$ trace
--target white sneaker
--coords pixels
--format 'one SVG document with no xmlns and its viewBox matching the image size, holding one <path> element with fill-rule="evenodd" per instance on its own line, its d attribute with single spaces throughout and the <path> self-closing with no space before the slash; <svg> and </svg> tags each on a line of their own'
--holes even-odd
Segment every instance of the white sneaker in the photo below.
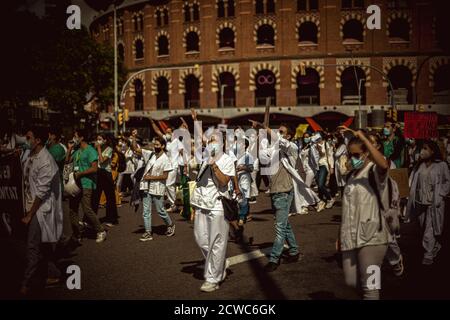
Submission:
<svg viewBox="0 0 450 320">
<path fill-rule="evenodd" d="M 289 217 L 297 215 L 297 213 L 293 212 L 295 213 L 289 213 L 288 216 Z"/>
<path fill-rule="evenodd" d="M 309 211 L 308 207 L 303 207 L 300 214 L 308 214 L 309 212 Z"/>
<path fill-rule="evenodd" d="M 335 200 L 333 197 L 332 199 L 327 202 L 326 207 L 328 209 L 332 208 L 334 206 Z"/>
<path fill-rule="evenodd" d="M 320 201 L 316 207 L 316 211 L 319 212 L 323 211 L 325 209 L 326 203 L 324 201 Z"/>
<path fill-rule="evenodd" d="M 97 233 L 96 243 L 97 242 L 98 243 L 100 243 L 106 240 L 106 231 L 101 232 Z"/>
<path fill-rule="evenodd" d="M 204 292 L 212 292 L 219 289 L 219 285 L 215 283 L 211 283 L 207 281 L 205 281 L 201 287 L 200 290 Z"/>
<path fill-rule="evenodd" d="M 229 260 L 227 258 L 225 261 L 225 266 L 222 277 L 221 281 L 224 281 L 226 279 L 227 275 L 227 269 L 229 268 L 230 264 Z"/>
</svg>

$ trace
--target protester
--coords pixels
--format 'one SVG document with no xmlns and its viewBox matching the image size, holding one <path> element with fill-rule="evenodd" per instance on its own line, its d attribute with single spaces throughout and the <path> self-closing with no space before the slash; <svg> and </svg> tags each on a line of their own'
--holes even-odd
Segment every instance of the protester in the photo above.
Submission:
<svg viewBox="0 0 450 320">
<path fill-rule="evenodd" d="M 345 140 L 343 136 L 337 133 L 336 138 L 336 147 L 335 145 L 336 150 L 334 154 L 335 164 L 334 166 L 335 170 L 335 175 L 336 183 L 340 193 L 341 199 L 343 195 L 343 190 L 345 186 L 347 180 L 346 178 L 349 171 L 348 164 L 347 147 L 345 143 Z"/>
<path fill-rule="evenodd" d="M 111 227 L 118 224 L 118 214 L 116 201 L 115 186 L 112 174 L 112 169 L 111 165 L 114 151 L 113 138 L 102 134 L 99 134 L 95 145 L 98 156 L 97 185 L 96 197 L 95 198 L 95 211 L 97 211 L 101 197 L 104 191 L 106 199 L 106 209 L 105 226 Z"/>
<path fill-rule="evenodd" d="M 76 244 L 81 244 L 81 227 L 78 212 L 80 204 L 86 217 L 92 225 L 97 235 L 96 242 L 100 243 L 106 240 L 106 233 L 97 217 L 93 208 L 93 203 L 97 185 L 98 157 L 98 153 L 88 142 L 89 134 L 84 130 L 78 129 L 75 132 L 72 142 L 69 143 L 66 158 L 66 163 L 73 162 L 74 177 L 82 191 L 77 195 L 69 198 L 70 215 L 72 230 L 72 241 Z M 72 154 L 73 147 L 78 149 Z"/>
<path fill-rule="evenodd" d="M 44 128 L 33 128 L 26 133 L 26 141 L 30 150 L 30 155 L 26 161 L 24 167 L 24 190 L 26 214 L 21 221 L 28 226 L 27 247 L 27 264 L 25 270 L 21 289 L 21 293 L 25 295 L 29 293 L 33 277 L 36 276 L 39 265 L 43 262 L 48 266 L 47 281 L 54 279 L 59 280 L 60 274 L 54 263 L 54 248 L 52 245 L 58 241 L 62 233 L 63 225 L 63 221 L 62 194 L 59 169 L 55 161 L 45 147 L 48 134 Z"/>
<path fill-rule="evenodd" d="M 152 223 L 152 204 L 154 203 L 157 211 L 159 215 L 163 220 L 167 227 L 166 236 L 170 237 L 175 234 L 175 226 L 164 207 L 164 195 L 167 186 L 166 182 L 169 172 L 173 170 L 173 166 L 165 152 L 166 142 L 164 138 L 158 137 L 154 139 L 154 152 L 137 147 L 136 143 L 133 141 L 132 145 L 133 151 L 141 155 L 144 159 L 145 163 L 145 167 L 142 178 L 140 182 L 140 189 L 144 192 L 143 201 L 143 216 L 145 231 L 139 241 L 144 242 L 153 240 Z"/>
<path fill-rule="evenodd" d="M 422 244 L 425 251 L 421 262 L 425 265 L 431 265 L 436 257 L 441 248 L 440 237 L 442 233 L 444 225 L 445 205 L 445 197 L 450 193 L 450 175 L 448 165 L 443 160 L 438 146 L 434 141 L 426 140 L 423 144 L 420 154 L 420 160 L 415 166 L 410 176 L 410 192 L 407 207 L 407 214 L 412 217 L 417 217 L 423 232 Z"/>
<path fill-rule="evenodd" d="M 294 196 L 294 189 L 295 179 L 304 184 L 299 175 L 292 166 L 290 160 L 295 160 L 298 155 L 298 150 L 296 145 L 289 141 L 293 136 L 290 128 L 286 124 L 281 124 L 278 130 L 279 135 L 277 137 L 269 128 L 265 128 L 271 137 L 274 146 L 262 149 L 260 155 L 270 161 L 272 171 L 274 171 L 270 178 L 270 192 L 273 209 L 276 211 L 275 238 L 268 264 L 264 267 L 266 272 L 272 272 L 276 270 L 281 262 L 281 256 L 283 252 L 284 244 L 286 241 L 289 247 L 287 256 L 284 259 L 284 263 L 292 263 L 299 260 L 300 254 L 294 233 L 289 220 L 289 212 Z M 258 127 L 262 127 L 259 123 Z M 274 160 L 279 159 L 279 161 Z"/>
<path fill-rule="evenodd" d="M 362 288 L 362 295 L 364 299 L 379 300 L 379 283 L 372 287 L 368 280 L 372 273 L 369 268 L 376 266 L 380 272 L 382 263 L 387 249 L 387 245 L 390 240 L 390 234 L 387 228 L 385 220 L 382 216 L 375 189 L 380 193 L 382 200 L 386 197 L 386 188 L 387 171 L 389 167 L 388 163 L 384 157 L 373 145 L 362 131 L 357 131 L 354 138 L 349 141 L 348 152 L 353 169 L 345 187 L 342 202 L 342 218 L 340 230 L 340 248 L 342 252 L 343 267 L 346 284 L 355 288 L 358 286 Z"/>
<path fill-rule="evenodd" d="M 131 148 L 131 144 L 129 140 L 122 140 L 122 144 L 118 144 L 125 157 L 126 167 L 125 171 L 120 173 L 118 178 L 117 187 L 121 193 L 121 197 L 122 195 L 126 196 L 130 194 L 133 188 L 133 182 L 131 176 L 136 171 L 137 167 L 137 159 L 134 154 Z"/>
<path fill-rule="evenodd" d="M 384 154 L 386 158 L 394 163 L 396 168 L 400 168 L 403 167 L 405 157 L 404 152 L 405 144 L 405 140 L 403 135 L 399 124 L 397 123 L 386 122 L 383 131 L 384 140 L 383 142 Z"/>
<path fill-rule="evenodd" d="M 209 139 L 206 153 L 203 155 L 207 158 L 202 162 L 196 181 L 196 185 L 191 200 L 191 205 L 195 208 L 194 231 L 195 239 L 205 259 L 204 274 L 205 281 L 199 290 L 206 292 L 211 292 L 219 289 L 219 283 L 225 280 L 227 266 L 225 262 L 229 228 L 229 225 L 224 216 L 224 209 L 220 197 L 230 199 L 231 195 L 229 191 L 229 181 L 236 175 L 233 159 L 223 152 L 223 142 L 218 134 L 213 134 Z"/>
</svg>

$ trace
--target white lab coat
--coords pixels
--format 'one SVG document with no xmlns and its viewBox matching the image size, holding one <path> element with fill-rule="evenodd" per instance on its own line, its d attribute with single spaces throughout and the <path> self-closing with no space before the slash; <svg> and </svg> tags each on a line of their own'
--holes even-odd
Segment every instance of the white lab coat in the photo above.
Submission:
<svg viewBox="0 0 450 320">
<path fill-rule="evenodd" d="M 284 166 L 291 176 L 293 180 L 294 192 L 294 197 L 293 206 L 295 212 L 301 212 L 302 208 L 318 203 L 320 200 L 313 190 L 307 186 L 294 167 L 298 156 L 298 147 L 293 143 L 285 139 L 279 138 L 280 142 L 278 146 L 275 142 L 269 148 L 267 143 L 260 144 L 265 147 L 261 150 L 260 157 L 266 161 L 270 160 L 272 165 L 276 152 L 279 152 L 279 157 L 280 165 Z"/>
<path fill-rule="evenodd" d="M 54 243 L 58 241 L 62 233 L 63 225 L 62 193 L 59 173 L 57 164 L 46 148 L 43 148 L 39 153 L 28 158 L 25 164 L 25 168 L 29 165 L 29 171 L 28 178 L 31 197 L 33 200 L 37 197 L 43 201 L 36 214 L 41 230 L 42 238 L 42 242 L 47 243 Z"/>
</svg>

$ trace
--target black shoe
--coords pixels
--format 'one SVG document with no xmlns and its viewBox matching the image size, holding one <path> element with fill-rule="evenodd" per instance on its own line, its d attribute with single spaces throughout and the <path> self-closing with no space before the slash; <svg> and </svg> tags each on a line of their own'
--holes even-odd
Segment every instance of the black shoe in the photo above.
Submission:
<svg viewBox="0 0 450 320">
<path fill-rule="evenodd" d="M 279 264 L 280 263 L 269 262 L 269 264 L 268 262 L 264 268 L 265 271 L 269 273 L 274 271 L 278 268 Z"/>
<path fill-rule="evenodd" d="M 284 264 L 294 263 L 299 261 L 304 256 L 300 253 L 299 253 L 295 255 L 290 255 L 284 256 L 283 263 Z"/>
</svg>

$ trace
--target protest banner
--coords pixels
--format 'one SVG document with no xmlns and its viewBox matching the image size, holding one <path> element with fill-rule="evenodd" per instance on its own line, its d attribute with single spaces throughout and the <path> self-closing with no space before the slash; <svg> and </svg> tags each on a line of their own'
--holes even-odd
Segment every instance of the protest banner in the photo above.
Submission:
<svg viewBox="0 0 450 320">
<path fill-rule="evenodd" d="M 25 227 L 22 223 L 21 220 L 24 215 L 23 190 L 22 168 L 19 156 L 14 153 L 12 154 L 0 156 L 0 238 L 11 237 L 18 238 L 22 238 Z"/>
<path fill-rule="evenodd" d="M 436 113 L 430 112 L 405 112 L 404 117 L 405 128 L 404 129 L 404 134 L 405 138 L 422 139 L 438 138 L 438 131 L 437 129 L 438 123 L 438 117 Z"/>
</svg>

